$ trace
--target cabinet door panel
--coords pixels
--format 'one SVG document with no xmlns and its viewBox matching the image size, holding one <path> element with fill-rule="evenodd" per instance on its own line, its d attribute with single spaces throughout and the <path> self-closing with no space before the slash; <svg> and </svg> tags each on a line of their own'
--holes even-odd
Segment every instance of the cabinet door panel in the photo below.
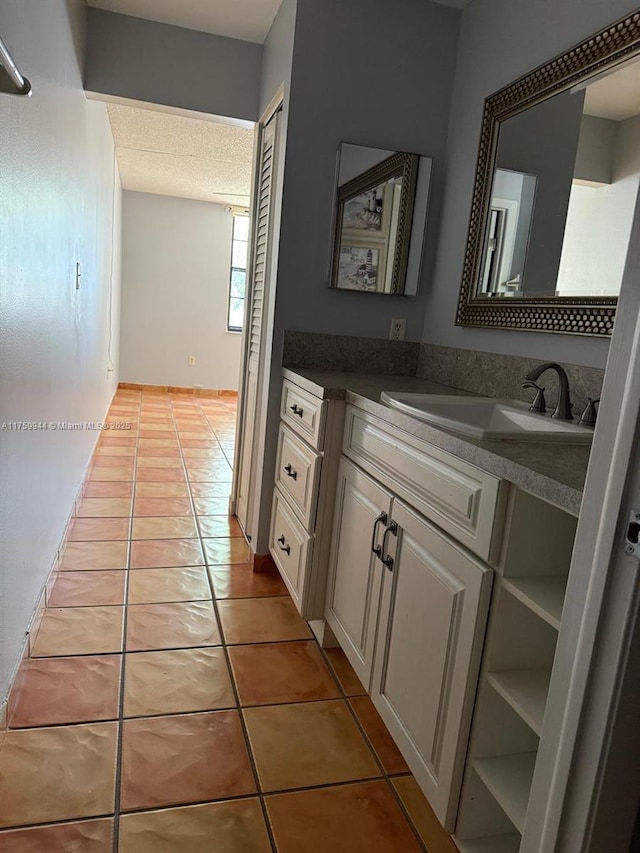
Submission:
<svg viewBox="0 0 640 853">
<path fill-rule="evenodd" d="M 492 572 L 423 518 L 396 500 L 391 516 L 398 525 L 393 571 L 385 571 L 372 690 L 372 698 L 442 823 L 451 831 L 458 797 L 490 595 Z M 393 551 L 391 537 L 388 548 Z"/>
<path fill-rule="evenodd" d="M 312 538 L 302 526 L 276 486 L 273 498 L 270 537 L 270 552 L 291 595 L 299 611 L 305 616 L 305 589 L 312 550 Z"/>
<path fill-rule="evenodd" d="M 391 495 L 347 460 L 342 458 L 339 471 L 326 612 L 326 618 L 355 670 L 366 688 L 370 684 L 383 565 L 371 551 L 374 525 L 376 529 L 375 544 L 381 545 L 385 524 L 375 522 L 383 513 L 390 514 Z"/>
</svg>

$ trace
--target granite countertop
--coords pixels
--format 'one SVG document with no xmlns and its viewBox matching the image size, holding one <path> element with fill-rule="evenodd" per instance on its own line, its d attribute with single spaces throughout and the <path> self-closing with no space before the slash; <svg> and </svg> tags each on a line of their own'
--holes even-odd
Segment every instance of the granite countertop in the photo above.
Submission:
<svg viewBox="0 0 640 853">
<path fill-rule="evenodd" d="M 540 443 L 499 440 L 476 440 L 469 437 L 463 438 L 444 429 L 435 427 L 380 402 L 381 391 L 411 391 L 424 393 L 464 395 L 468 392 L 412 376 L 406 376 L 283 368 L 283 376 L 322 399 L 341 399 L 366 411 L 403 430 L 459 457 L 498 477 L 502 478 L 576 516 L 579 512 L 590 453 L 590 446 Z"/>
</svg>

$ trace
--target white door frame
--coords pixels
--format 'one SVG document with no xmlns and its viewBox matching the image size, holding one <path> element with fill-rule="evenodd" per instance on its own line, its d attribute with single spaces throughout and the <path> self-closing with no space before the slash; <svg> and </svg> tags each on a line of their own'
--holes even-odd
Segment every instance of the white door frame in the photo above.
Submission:
<svg viewBox="0 0 640 853">
<path fill-rule="evenodd" d="M 252 287 L 246 294 L 236 431 L 234 468 L 229 510 L 232 515 L 236 512 L 244 445 L 248 441 L 252 442 L 251 465 L 254 470 L 262 463 L 264 454 L 264 422 L 266 415 L 264 399 L 268 391 L 274 318 L 277 247 L 275 236 L 279 232 L 282 183 L 281 159 L 284 141 L 283 122 L 276 132 L 273 157 L 272 207 L 276 215 L 270 215 L 268 239 L 269 249 L 268 264 L 265 274 L 260 350 L 253 436 L 244 435 L 243 427 L 246 410 L 247 367 L 250 338 L 250 323 L 252 299 Z M 285 92 L 283 83 L 258 121 L 256 130 L 253 155 L 254 169 L 251 202 L 251 227 L 247 273 L 247 283 L 253 283 L 255 244 L 257 225 L 256 211 L 261 177 L 261 156 L 264 127 L 284 105 Z M 261 478 L 254 476 L 245 532 L 249 539 L 255 537 L 255 506 L 259 504 L 259 486 Z"/>
<path fill-rule="evenodd" d="M 611 792 L 611 772 L 621 756 L 611 750 L 616 722 L 626 725 L 620 716 L 632 698 L 638 699 L 639 679 L 625 680 L 632 641 L 637 638 L 639 560 L 624 553 L 624 535 L 632 507 L 640 508 L 640 460 L 638 450 L 640 427 L 640 236 L 630 244 L 602 393 L 602 401 L 584 491 L 555 662 L 525 828 L 521 853 L 602 853 L 604 849 L 594 834 L 597 821 L 605 821 L 614 801 L 617 814 L 633 822 L 638 804 L 639 777 L 619 779 L 615 791 Z M 606 853 L 628 853 L 628 837 L 621 830 L 607 839 Z M 629 756 L 640 748 L 636 731 L 627 732 Z M 640 198 L 637 205 L 631 234 L 640 235 Z"/>
</svg>

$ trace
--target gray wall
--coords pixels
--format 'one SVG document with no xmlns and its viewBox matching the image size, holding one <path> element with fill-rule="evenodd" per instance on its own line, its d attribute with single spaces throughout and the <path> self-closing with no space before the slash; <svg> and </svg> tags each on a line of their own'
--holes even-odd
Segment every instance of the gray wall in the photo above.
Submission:
<svg viewBox="0 0 640 853">
<path fill-rule="evenodd" d="M 612 179 L 613 164 L 615 141 L 619 122 L 585 114 L 582 119 L 579 142 L 576 158 L 574 177 L 580 180 L 593 182 L 610 183 Z"/>
<path fill-rule="evenodd" d="M 527 294 L 552 295 L 555 289 L 562 248 L 564 228 L 571 189 L 582 116 L 584 91 L 576 93 L 565 92 L 539 104 L 501 124 L 495 165 L 501 168 L 533 175 L 536 179 L 535 195 L 525 268 L 523 289 Z"/>
<path fill-rule="evenodd" d="M 414 298 L 366 295 L 328 289 L 327 278 L 337 154 L 340 141 L 423 154 L 434 157 L 425 269 L 432 265 L 437 231 L 447 125 L 460 12 L 449 8 L 419 0 L 297 0 L 288 119 L 283 201 L 278 263 L 273 348 L 265 459 L 275 458 L 280 388 L 281 357 L 284 329 L 387 338 L 391 317 L 407 317 L 407 339 L 419 340 L 427 291 Z M 258 553 L 266 553 L 273 477 L 272 461 L 264 466 L 259 529 L 253 543 Z M 289 40 L 279 40 L 280 65 L 275 72 L 263 70 L 263 80 L 277 80 L 287 66 Z"/>
<path fill-rule="evenodd" d="M 191 387 L 197 384 L 208 389 L 237 389 L 240 363 L 241 334 L 227 331 L 227 321 L 233 218 L 221 205 L 201 201 L 126 191 L 123 196 L 122 293 L 120 356 L 120 381 L 165 386 Z M 188 365 L 190 355 L 196 358 L 195 366 Z"/>
<path fill-rule="evenodd" d="M 263 48 L 260 95 L 259 117 L 263 114 L 276 94 L 281 85 L 285 84 L 285 113 L 287 108 L 293 58 L 293 46 L 296 14 L 297 0 L 283 0 L 265 41 Z"/>
<path fill-rule="evenodd" d="M 333 196 L 336 176 L 336 157 L 340 141 L 427 155 L 434 160 L 425 267 L 428 275 L 432 266 L 444 169 L 445 144 L 460 12 L 422 0 L 298 0 L 294 51 L 276 310 L 276 334 L 284 328 L 388 338 L 391 317 L 406 317 L 408 340 L 420 338 L 426 294 L 424 287 L 417 298 L 379 296 L 327 289 L 328 256 L 331 242 Z"/>
<path fill-rule="evenodd" d="M 273 234 L 277 235 L 280 229 L 282 212 L 284 179 L 295 31 L 298 0 L 283 0 L 264 45 L 260 107 L 261 116 L 271 103 L 281 86 L 283 90 L 283 102 L 280 129 L 281 144 L 276 165 L 272 207 Z M 262 466 L 261 480 L 256 489 L 256 495 L 246 530 L 252 538 L 252 546 L 258 554 L 268 554 L 268 535 L 273 487 L 273 464 L 271 460 L 275 458 L 280 390 L 280 374 L 281 342 L 274 343 L 267 338 L 265 342 L 265 358 L 264 367 L 266 379 L 262 398 L 259 402 L 261 422 L 257 427 L 257 445 L 254 450 L 261 458 L 267 460 Z M 279 262 L 280 241 L 276 237 L 271 248 L 270 269 L 270 281 L 276 282 Z M 275 310 L 275 287 L 272 286 L 268 302 L 270 313 Z"/>
<path fill-rule="evenodd" d="M 31 99 L 0 95 L 0 172 L 2 179 L 0 262 L 0 422 L 97 422 L 103 419 L 117 381 L 117 371 L 108 375 L 110 344 L 112 362 L 117 369 L 119 300 L 120 184 L 105 104 L 87 101 L 82 90 L 81 63 L 85 9 L 83 0 L 12 0 L 0 3 L 0 33 L 34 87 Z M 25 631 L 56 553 L 98 434 L 94 431 L 47 431 L 0 430 L 0 705 L 25 638 Z M 75 290 L 75 261 L 82 263 L 82 288 Z"/>
<path fill-rule="evenodd" d="M 565 335 L 550 335 L 456 327 L 454 323 L 464 256 L 484 98 L 622 16 L 637 9 L 637 0 L 564 0 L 560 3 L 543 0 L 516 3 L 511 0 L 474 0 L 463 13 L 448 144 L 447 175 L 436 265 L 432 278 L 424 278 L 423 287 L 428 292 L 423 337 L 424 342 L 541 358 L 552 358 L 572 363 L 604 367 L 609 341 Z"/>
<path fill-rule="evenodd" d="M 235 118 L 255 121 L 258 117 L 261 80 L 262 45 L 90 8 L 88 12 L 87 61 L 85 72 L 85 87 L 87 91 L 133 99 Z"/>
</svg>

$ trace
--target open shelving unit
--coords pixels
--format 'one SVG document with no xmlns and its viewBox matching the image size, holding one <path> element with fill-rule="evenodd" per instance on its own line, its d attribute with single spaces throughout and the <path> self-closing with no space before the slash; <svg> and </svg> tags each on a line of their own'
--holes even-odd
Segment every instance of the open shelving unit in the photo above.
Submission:
<svg viewBox="0 0 640 853">
<path fill-rule="evenodd" d="M 477 760 L 474 764 L 474 768 L 480 778 L 485 784 L 519 832 L 523 832 L 529 795 L 535 766 L 536 752 L 527 752 Z"/>
<path fill-rule="evenodd" d="M 534 731 L 539 737 L 541 733 L 552 668 L 542 668 L 507 670 L 487 673 L 488 682 Z"/>
<path fill-rule="evenodd" d="M 574 539 L 577 519 L 539 499 L 513 488 L 510 495 L 502 552 L 496 574 L 484 655 L 454 839 L 461 853 L 519 853 L 526 826 L 527 810 L 544 718 Z"/>
<path fill-rule="evenodd" d="M 517 577 L 513 578 L 503 578 L 503 587 L 536 613 L 540 617 L 557 630 L 559 630 L 566 587 L 566 578 L 560 577 Z"/>
<path fill-rule="evenodd" d="M 520 835 L 516 834 L 505 834 L 464 841 L 457 841 L 457 845 L 461 853 L 518 853 L 520 842 Z"/>
</svg>

